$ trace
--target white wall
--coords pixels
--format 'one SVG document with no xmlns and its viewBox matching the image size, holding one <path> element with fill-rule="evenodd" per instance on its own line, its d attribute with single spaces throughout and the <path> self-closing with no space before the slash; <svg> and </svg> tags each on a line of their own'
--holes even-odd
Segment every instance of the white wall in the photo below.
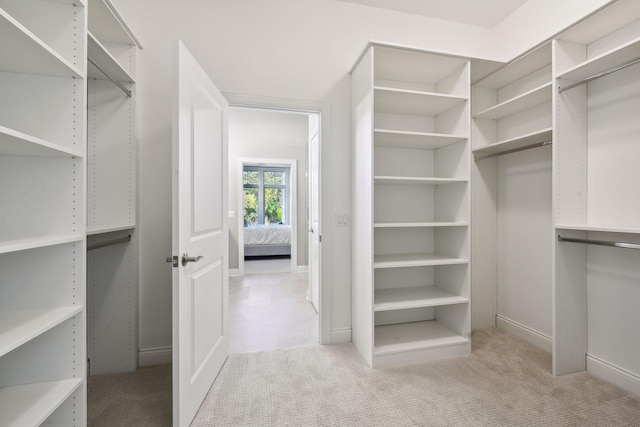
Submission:
<svg viewBox="0 0 640 427">
<path fill-rule="evenodd" d="M 306 216 L 308 185 L 306 178 L 307 164 L 307 151 L 309 127 L 309 120 L 308 115 L 249 109 L 232 109 L 229 114 L 229 209 L 237 212 L 234 218 L 229 218 L 229 269 L 238 269 L 238 221 L 242 222 L 242 212 L 237 211 L 239 194 L 238 189 L 238 176 L 239 158 L 296 159 L 297 171 L 297 262 L 298 266 L 307 266 L 307 220 Z"/>
<path fill-rule="evenodd" d="M 180 38 L 223 92 L 324 102 L 331 107 L 330 143 L 323 146 L 323 172 L 326 177 L 322 211 L 327 214 L 323 247 L 330 255 L 324 257 L 324 280 L 331 288 L 331 330 L 351 328 L 350 251 L 350 227 L 334 227 L 332 220 L 334 212 L 349 212 L 351 203 L 350 83 L 349 71 L 369 39 L 492 59 L 505 59 L 549 29 L 568 25 L 574 14 L 564 13 L 552 19 L 537 20 L 531 37 L 515 37 L 511 30 L 521 31 L 518 25 L 528 28 L 528 16 L 517 11 L 505 25 L 492 30 L 331 0 L 112 0 L 144 45 L 139 57 L 138 77 L 140 164 L 140 325 L 139 345 L 143 349 L 171 346 L 171 267 L 164 261 L 171 251 L 171 98 L 172 92 L 171 41 Z M 581 13 L 604 0 L 530 0 L 533 13 L 547 12 L 562 2 L 563 10 Z"/>
</svg>

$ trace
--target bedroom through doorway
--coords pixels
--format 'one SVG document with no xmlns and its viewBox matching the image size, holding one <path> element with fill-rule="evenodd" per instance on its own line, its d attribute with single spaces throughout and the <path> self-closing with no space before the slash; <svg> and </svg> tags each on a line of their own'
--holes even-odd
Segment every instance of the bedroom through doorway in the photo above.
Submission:
<svg viewBox="0 0 640 427">
<path fill-rule="evenodd" d="M 319 341 L 318 289 L 320 281 L 313 273 L 319 270 L 319 248 L 314 250 L 311 211 L 319 212 L 319 159 L 312 158 L 319 155 L 319 113 L 240 107 L 232 107 L 229 112 L 229 250 L 229 266 L 230 354 L 266 350 L 311 344 Z M 315 164 L 315 174 L 309 169 Z"/>
</svg>

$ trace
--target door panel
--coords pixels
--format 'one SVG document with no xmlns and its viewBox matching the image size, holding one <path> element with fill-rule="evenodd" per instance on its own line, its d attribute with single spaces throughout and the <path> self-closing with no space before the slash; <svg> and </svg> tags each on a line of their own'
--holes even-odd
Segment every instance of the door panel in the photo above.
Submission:
<svg viewBox="0 0 640 427">
<path fill-rule="evenodd" d="M 175 75 L 174 102 L 173 177 L 173 255 L 180 257 L 173 269 L 173 421 L 174 427 L 185 427 L 190 424 L 228 355 L 227 319 L 228 313 L 228 233 L 227 216 L 223 214 L 227 209 L 227 102 L 183 45 L 178 41 L 174 48 Z M 190 257 L 186 263 L 181 262 L 184 255 Z"/>
</svg>

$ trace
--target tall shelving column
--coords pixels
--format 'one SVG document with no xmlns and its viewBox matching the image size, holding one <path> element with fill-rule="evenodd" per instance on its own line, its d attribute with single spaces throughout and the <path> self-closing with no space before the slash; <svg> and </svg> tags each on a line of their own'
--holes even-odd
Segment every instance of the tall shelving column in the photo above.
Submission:
<svg viewBox="0 0 640 427">
<path fill-rule="evenodd" d="M 577 243 L 556 240 L 554 274 L 554 326 L 553 371 L 557 375 L 586 370 L 640 395 L 640 342 L 637 328 L 640 318 L 636 303 L 640 297 L 640 251 L 602 246 L 597 242 L 620 242 L 640 245 L 640 195 L 637 160 L 640 156 L 640 126 L 637 116 L 640 94 L 639 65 L 640 55 L 640 3 L 632 0 L 619 0 L 559 36 L 554 42 L 554 87 L 556 95 L 554 116 L 556 132 L 554 147 L 554 184 L 555 238 L 578 239 Z"/>
<path fill-rule="evenodd" d="M 553 139 L 552 118 L 552 43 L 546 43 L 514 60 L 479 81 L 472 83 L 472 150 L 475 160 L 472 166 L 473 258 L 473 328 L 496 326 L 502 327 L 549 351 L 551 342 L 551 253 L 553 244 L 551 240 L 551 144 Z"/>
<path fill-rule="evenodd" d="M 449 56 L 375 45 L 369 47 L 352 72 L 354 136 L 353 275 L 353 341 L 365 360 L 373 367 L 414 362 L 470 353 L 469 248 L 469 114 L 470 68 L 467 60 Z"/>
<path fill-rule="evenodd" d="M 135 71 L 138 42 L 121 16 L 109 0 L 88 0 L 88 145 L 87 214 L 88 254 L 87 273 L 89 375 L 94 375 L 135 370 L 137 366 L 137 294 L 138 290 L 136 218 L 137 204 L 137 160 Z M 119 242 L 108 246 L 100 246 L 106 242 Z"/>
<path fill-rule="evenodd" d="M 0 365 L 0 425 L 21 427 L 41 425 L 56 426 L 84 426 L 86 422 L 85 285 L 85 248 L 86 88 L 85 84 L 86 56 L 86 9 L 84 1 L 19 1 L 1 0 L 0 5 L 0 138 L 0 196 L 4 202 L 0 214 Z"/>
</svg>

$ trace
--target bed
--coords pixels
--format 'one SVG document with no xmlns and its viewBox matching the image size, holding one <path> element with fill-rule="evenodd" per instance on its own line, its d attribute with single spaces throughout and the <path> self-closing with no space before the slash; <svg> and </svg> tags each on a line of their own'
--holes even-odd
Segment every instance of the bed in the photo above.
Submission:
<svg viewBox="0 0 640 427">
<path fill-rule="evenodd" d="M 280 256 L 291 255 L 291 225 L 271 224 L 269 225 L 255 225 L 244 227 L 244 253 L 245 257 L 260 256 Z"/>
</svg>

